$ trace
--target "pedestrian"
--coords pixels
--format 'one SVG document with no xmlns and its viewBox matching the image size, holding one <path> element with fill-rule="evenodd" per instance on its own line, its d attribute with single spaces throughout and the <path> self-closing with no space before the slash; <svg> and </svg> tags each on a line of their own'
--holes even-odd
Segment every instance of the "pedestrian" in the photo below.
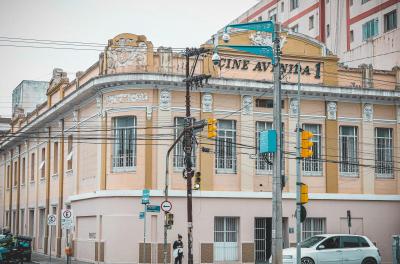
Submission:
<svg viewBox="0 0 400 264">
<path fill-rule="evenodd" d="M 182 237 L 179 233 L 178 235 L 178 240 L 174 241 L 173 246 L 173 255 L 175 259 L 175 264 L 182 264 L 183 252 L 183 246 Z"/>
</svg>

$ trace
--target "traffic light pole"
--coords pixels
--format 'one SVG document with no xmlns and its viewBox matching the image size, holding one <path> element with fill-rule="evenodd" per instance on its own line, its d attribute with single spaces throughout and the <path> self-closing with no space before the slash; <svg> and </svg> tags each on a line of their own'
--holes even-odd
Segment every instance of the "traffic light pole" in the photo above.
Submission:
<svg viewBox="0 0 400 264">
<path fill-rule="evenodd" d="M 188 242 L 187 240 L 188 248 L 188 264 L 193 264 L 192 241 L 193 243 L 192 234 L 193 225 L 192 212 L 192 178 L 193 174 L 191 157 L 192 149 L 192 130 L 188 128 L 191 124 L 191 115 L 190 108 L 191 104 L 190 97 L 190 88 L 189 75 L 190 73 L 189 68 L 190 56 L 187 51 L 186 58 L 186 111 L 185 127 L 184 138 L 185 166 L 186 175 L 187 179 L 187 214 Z"/>
<path fill-rule="evenodd" d="M 301 138 L 300 115 L 300 78 L 301 74 L 300 63 L 298 63 L 298 76 L 297 99 L 297 104 L 298 108 L 297 113 L 296 138 L 296 263 L 301 264 L 301 244 L 300 246 L 301 238 Z"/>
<path fill-rule="evenodd" d="M 275 23 L 274 55 L 275 56 L 274 75 L 274 107 L 273 111 L 274 121 L 274 127 L 278 136 L 277 145 L 277 150 L 273 156 L 273 177 L 272 200 L 272 204 L 273 208 L 272 213 L 272 264 L 282 264 L 282 258 L 283 238 L 282 229 L 282 157 L 282 133 L 281 110 L 281 79 L 280 58 L 281 54 L 280 47 L 280 39 L 279 37 L 280 25 Z"/>
</svg>

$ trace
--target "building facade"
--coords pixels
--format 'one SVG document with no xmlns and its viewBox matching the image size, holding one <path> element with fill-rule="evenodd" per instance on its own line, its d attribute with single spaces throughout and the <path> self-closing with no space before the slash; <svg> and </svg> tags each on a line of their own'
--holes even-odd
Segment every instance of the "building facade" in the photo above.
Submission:
<svg viewBox="0 0 400 264">
<path fill-rule="evenodd" d="M 143 221 L 138 217 L 144 206 L 140 202 L 143 188 L 149 188 L 151 204 L 160 204 L 163 200 L 165 182 L 166 152 L 181 129 L 185 111 L 184 57 L 168 48 L 155 49 L 144 35 L 122 34 L 112 39 L 96 63 L 70 81 L 66 74 L 58 70 L 54 72 L 47 91 L 47 100 L 30 113 L 12 119 L 12 132 L 1 143 L 0 175 L 1 181 L 0 225 L 9 227 L 13 233 L 33 236 L 35 250 L 48 254 L 50 247 L 55 255 L 63 256 L 67 233 L 61 229 L 60 214 L 62 209 L 72 208 L 74 216 L 74 227 L 68 237 L 73 243 L 75 258 L 98 263 L 143 263 Z M 285 32 L 282 63 L 284 162 L 285 184 L 283 198 L 284 247 L 292 246 L 295 241 L 295 132 L 297 111 L 300 111 L 302 127 L 314 133 L 314 157 L 302 163 L 303 182 L 309 184 L 310 200 L 307 205 L 308 217 L 303 226 L 303 238 L 322 233 L 348 233 L 346 213 L 350 209 L 352 216 L 351 233 L 367 235 L 380 248 L 385 264 L 391 261 L 391 236 L 400 233 L 400 185 L 398 164 L 400 155 L 400 92 L 393 83 L 397 81 L 395 71 L 378 71 L 368 67 L 352 69 L 338 67 L 338 58 L 326 53 L 327 47 L 315 39 Z M 197 120 L 216 118 L 218 122 L 217 140 L 208 140 L 205 131 L 197 135 L 193 161 L 197 172 L 201 172 L 201 188 L 193 193 L 194 249 L 195 263 L 263 263 L 270 257 L 272 206 L 271 202 L 272 168 L 258 153 L 259 133 L 272 127 L 272 65 L 267 59 L 220 48 L 221 63 L 215 67 L 209 55 L 199 59 L 195 74 L 211 74 L 210 80 L 201 87 L 193 87 L 191 95 L 192 116 Z M 175 222 L 168 234 L 169 249 L 178 234 L 183 234 L 186 253 L 186 181 L 182 178 L 183 150 L 180 142 L 168 161 L 171 169 L 169 184 Z M 152 263 L 162 263 L 163 229 L 163 214 L 149 213 L 147 217 L 146 259 Z M 257 35 L 239 32 L 232 35 L 231 42 L 249 45 L 257 40 Z M 52 231 L 46 224 L 46 216 L 51 213 L 58 214 L 58 224 Z M 301 75 L 302 101 L 298 103 L 296 96 L 299 70 Z"/>
<path fill-rule="evenodd" d="M 326 44 L 329 50 L 338 55 L 341 63 L 350 67 L 357 67 L 361 64 L 370 64 L 377 69 L 392 70 L 393 67 L 400 65 L 400 53 L 399 49 L 400 35 L 398 20 L 400 13 L 400 0 L 392 0 L 319 0 L 303 1 L 297 0 L 262 0 L 230 23 L 239 23 L 266 20 L 272 20 L 280 22 L 285 27 L 295 32 L 305 34 Z"/>
<path fill-rule="evenodd" d="M 23 113 L 27 113 L 31 112 L 39 105 L 46 101 L 47 97 L 46 96 L 46 92 L 48 88 L 48 82 L 40 81 L 28 80 L 24 80 L 13 90 L 12 97 L 12 116 L 17 115 Z M 57 71 L 58 69 L 53 70 Z"/>
</svg>

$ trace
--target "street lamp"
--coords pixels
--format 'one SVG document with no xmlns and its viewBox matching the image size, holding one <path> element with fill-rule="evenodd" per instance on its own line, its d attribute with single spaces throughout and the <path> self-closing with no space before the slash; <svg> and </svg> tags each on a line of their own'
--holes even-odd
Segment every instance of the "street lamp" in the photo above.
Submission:
<svg viewBox="0 0 400 264">
<path fill-rule="evenodd" d="M 282 249 L 283 245 L 282 230 L 282 152 L 283 154 L 282 145 L 281 100 L 281 89 L 280 50 L 279 27 L 272 21 L 260 21 L 249 23 L 228 25 L 224 30 L 222 37 L 222 40 L 226 43 L 230 42 L 230 37 L 228 33 L 228 28 L 235 28 L 245 30 L 251 30 L 271 33 L 273 43 L 273 47 L 269 46 L 256 46 L 234 45 L 218 45 L 218 35 L 214 43 L 215 46 L 212 58 L 214 65 L 219 65 L 220 61 L 220 57 L 218 54 L 218 47 L 225 47 L 265 57 L 270 58 L 274 67 L 274 105 L 273 114 L 274 118 L 273 125 L 278 136 L 277 143 L 277 150 L 273 156 L 273 177 L 272 200 L 272 264 L 278 264 L 282 263 Z"/>
</svg>

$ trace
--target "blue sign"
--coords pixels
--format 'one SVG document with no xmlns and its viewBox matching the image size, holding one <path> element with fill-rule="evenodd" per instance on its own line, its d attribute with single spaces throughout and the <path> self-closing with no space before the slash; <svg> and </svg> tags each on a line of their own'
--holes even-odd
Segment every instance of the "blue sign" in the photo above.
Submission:
<svg viewBox="0 0 400 264">
<path fill-rule="evenodd" d="M 275 153 L 277 149 L 277 135 L 276 130 L 266 130 L 268 131 L 264 131 L 260 132 L 260 147 L 259 151 L 261 154 L 264 153 Z"/>
<path fill-rule="evenodd" d="M 139 219 L 144 219 L 144 214 L 145 216 L 144 212 L 140 212 L 139 217 Z"/>
<path fill-rule="evenodd" d="M 240 24 L 236 24 L 228 25 L 225 29 L 226 32 L 228 30 L 226 29 L 231 27 L 235 28 L 249 30 L 253 30 L 257 31 L 268 32 L 272 33 L 272 34 L 274 40 L 275 30 L 275 25 L 273 21 L 259 21 L 257 22 L 246 23 Z"/>
<path fill-rule="evenodd" d="M 150 202 L 149 198 L 150 196 L 150 191 L 147 189 L 143 189 L 142 194 L 142 198 L 141 203 L 144 204 L 149 204 Z"/>
<path fill-rule="evenodd" d="M 253 54 L 266 57 L 271 59 L 273 64 L 275 63 L 274 53 L 273 51 L 273 47 L 269 46 L 254 46 L 236 45 L 221 45 L 219 46 L 226 47 Z"/>
<path fill-rule="evenodd" d="M 147 212 L 160 213 L 160 206 L 156 205 L 147 205 Z"/>
</svg>

